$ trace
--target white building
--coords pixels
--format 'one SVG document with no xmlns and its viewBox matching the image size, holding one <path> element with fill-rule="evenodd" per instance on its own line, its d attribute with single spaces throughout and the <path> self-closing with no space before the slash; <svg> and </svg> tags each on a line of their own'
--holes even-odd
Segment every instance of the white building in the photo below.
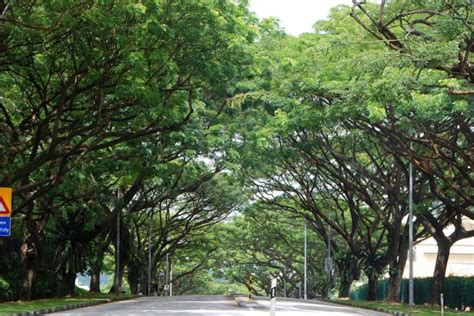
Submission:
<svg viewBox="0 0 474 316">
<path fill-rule="evenodd" d="M 474 276 L 474 237 L 460 240 L 454 244 L 451 249 L 446 274 L 446 276 Z M 414 260 L 413 264 L 414 268 L 414 277 L 430 277 L 433 275 L 437 254 L 437 244 L 434 238 L 431 237 L 419 243 L 414 246 Z M 474 230 L 474 220 L 464 220 L 463 225 L 467 231 Z M 408 279 L 409 273 L 409 266 L 407 261 L 403 277 Z M 446 233 L 450 233 L 450 228 L 446 228 Z"/>
</svg>

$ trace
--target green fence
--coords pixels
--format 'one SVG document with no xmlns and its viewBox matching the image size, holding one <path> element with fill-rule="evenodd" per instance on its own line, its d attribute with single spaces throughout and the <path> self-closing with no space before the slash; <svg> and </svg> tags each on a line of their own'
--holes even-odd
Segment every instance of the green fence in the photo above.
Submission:
<svg viewBox="0 0 474 316">
<path fill-rule="evenodd" d="M 474 277 L 448 277 L 445 279 L 444 290 L 444 295 L 445 305 L 451 308 L 461 308 L 465 306 L 474 306 Z M 431 282 L 431 278 L 416 278 L 414 281 L 414 296 L 415 304 L 426 304 L 429 300 L 429 291 Z M 354 300 L 366 300 L 367 296 L 367 283 L 351 291 L 350 297 Z M 378 281 L 377 288 L 377 300 L 384 300 L 387 296 L 389 285 L 388 280 Z M 401 291 L 401 301 L 407 303 L 408 303 L 408 280 L 404 279 L 402 282 Z"/>
</svg>

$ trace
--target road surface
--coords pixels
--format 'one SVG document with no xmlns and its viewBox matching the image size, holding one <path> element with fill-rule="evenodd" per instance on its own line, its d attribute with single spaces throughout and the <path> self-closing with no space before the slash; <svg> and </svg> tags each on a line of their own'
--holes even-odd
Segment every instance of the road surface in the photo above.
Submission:
<svg viewBox="0 0 474 316">
<path fill-rule="evenodd" d="M 127 301 L 111 303 L 68 311 L 50 314 L 51 316 L 82 315 L 148 315 L 171 316 L 269 316 L 269 301 L 265 299 L 257 300 L 258 307 L 239 307 L 233 299 L 222 296 L 175 296 L 173 297 L 145 297 Z M 388 314 L 353 308 L 328 303 L 319 301 L 286 300 L 282 299 L 277 299 L 277 316 L 313 316 L 317 315 L 334 316 L 359 315 L 376 316 L 384 316 Z"/>
</svg>

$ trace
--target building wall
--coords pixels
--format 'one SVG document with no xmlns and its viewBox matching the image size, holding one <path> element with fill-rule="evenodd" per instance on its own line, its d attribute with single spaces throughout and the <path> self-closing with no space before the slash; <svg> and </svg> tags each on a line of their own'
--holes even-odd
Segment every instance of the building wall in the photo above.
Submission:
<svg viewBox="0 0 474 316">
<path fill-rule="evenodd" d="M 474 276 L 474 237 L 471 238 L 463 239 L 455 243 L 451 248 L 447 269 L 446 276 Z M 414 268 L 414 277 L 430 277 L 433 275 L 437 253 L 437 245 L 434 238 L 429 238 L 414 246 L 414 260 L 413 264 Z M 463 222 L 463 226 L 468 230 L 474 229 L 474 221 L 467 220 Z M 407 262 L 403 277 L 408 279 L 409 273 L 409 266 Z M 450 228 L 447 228 L 448 235 Z"/>
</svg>

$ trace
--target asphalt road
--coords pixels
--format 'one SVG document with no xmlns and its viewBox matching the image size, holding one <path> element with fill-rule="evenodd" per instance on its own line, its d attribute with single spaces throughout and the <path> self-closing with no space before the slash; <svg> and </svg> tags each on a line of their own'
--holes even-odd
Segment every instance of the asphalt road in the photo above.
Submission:
<svg viewBox="0 0 474 316">
<path fill-rule="evenodd" d="M 63 315 L 148 315 L 173 316 L 267 316 L 270 314 L 269 309 L 269 301 L 265 299 L 261 299 L 257 300 L 258 307 L 239 307 L 233 299 L 222 296 L 176 296 L 174 297 L 145 297 L 132 300 L 105 304 L 102 305 L 72 310 L 65 312 L 50 314 L 54 316 Z M 277 299 L 277 316 L 312 316 L 316 315 L 337 316 L 356 315 L 379 316 L 384 316 L 389 314 L 380 313 L 322 302 L 309 300 L 309 301 Z"/>
</svg>

